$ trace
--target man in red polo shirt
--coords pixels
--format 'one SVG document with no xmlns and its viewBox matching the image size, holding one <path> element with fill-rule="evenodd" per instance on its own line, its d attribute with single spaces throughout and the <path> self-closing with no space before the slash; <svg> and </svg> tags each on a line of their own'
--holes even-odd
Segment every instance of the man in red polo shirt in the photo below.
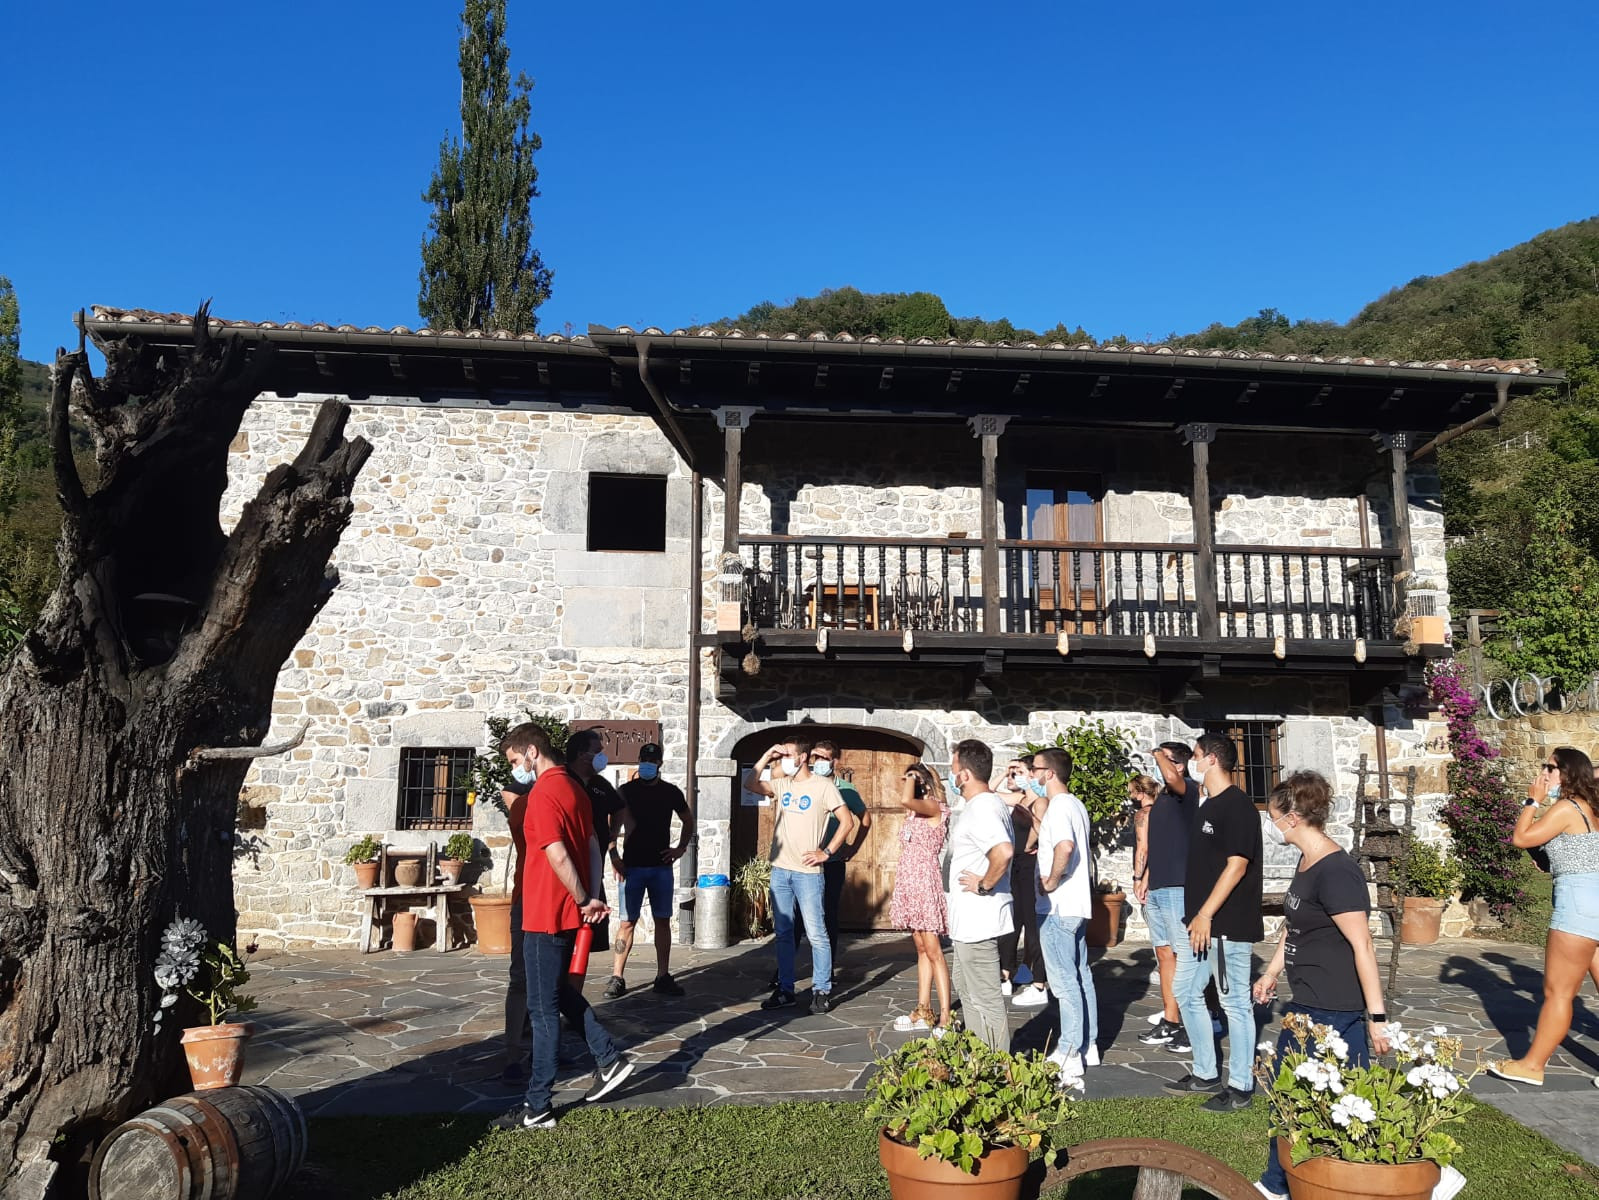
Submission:
<svg viewBox="0 0 1599 1200">
<path fill-rule="evenodd" d="M 610 911 L 594 894 L 589 882 L 599 880 L 603 862 L 586 792 L 554 755 L 546 731 L 530 722 L 510 730 L 501 746 L 519 783 L 531 783 L 524 826 L 526 849 L 521 866 L 523 951 L 527 978 L 527 1005 L 533 1038 L 529 1080 L 522 1111 L 509 1122 L 527 1129 L 553 1129 L 552 1089 L 556 1077 L 561 1015 L 582 1030 L 597 1067 L 594 1082 L 583 1098 L 592 1103 L 611 1093 L 632 1073 L 634 1062 L 617 1047 L 579 990 L 567 983 L 576 932 L 582 924 L 605 921 Z"/>
</svg>

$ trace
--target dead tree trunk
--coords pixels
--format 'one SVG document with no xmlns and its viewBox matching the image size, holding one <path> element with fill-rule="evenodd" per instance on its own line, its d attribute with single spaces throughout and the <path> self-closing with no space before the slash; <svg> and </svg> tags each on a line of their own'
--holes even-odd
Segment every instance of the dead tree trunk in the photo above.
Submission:
<svg viewBox="0 0 1599 1200">
<path fill-rule="evenodd" d="M 0 674 L 0 1196 L 66 1196 L 79 1191 L 85 1159 L 102 1132 L 153 1100 L 182 1088 L 175 1020 L 157 1036 L 152 1021 L 160 996 L 151 976 L 161 930 L 177 914 L 198 918 L 214 938 L 233 939 L 232 853 L 237 799 L 249 760 L 201 753 L 210 748 L 258 746 L 267 731 L 276 675 L 337 581 L 328 562 L 352 510 L 349 492 L 371 446 L 342 436 L 349 409 L 329 400 L 296 460 L 271 471 L 229 535 L 218 520 L 229 449 L 271 356 L 268 344 L 250 348 L 211 325 L 203 306 L 195 319 L 193 345 L 183 353 L 158 352 L 135 339 L 98 341 L 108 360 L 104 379 L 93 379 L 84 347 L 57 354 L 50 424 L 64 524 L 59 545 L 61 579 L 37 625 Z M 86 420 L 94 438 L 100 486 L 88 493 L 74 466 L 69 435 L 69 404 Z"/>
</svg>

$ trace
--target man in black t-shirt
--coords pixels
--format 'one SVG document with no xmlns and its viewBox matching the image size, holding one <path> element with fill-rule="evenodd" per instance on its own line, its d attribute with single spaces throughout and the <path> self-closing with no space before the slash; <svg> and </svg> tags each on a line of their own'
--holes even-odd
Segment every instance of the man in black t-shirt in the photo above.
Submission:
<svg viewBox="0 0 1599 1200">
<path fill-rule="evenodd" d="M 681 789 L 659 777 L 663 754 L 659 744 L 647 743 L 639 751 L 638 777 L 625 783 L 621 790 L 622 807 L 615 826 L 622 843 L 620 854 L 614 835 L 608 846 L 613 869 L 622 884 L 623 906 L 614 949 L 613 973 L 604 991 L 605 997 L 615 999 L 626 993 L 624 973 L 644 897 L 648 893 L 653 920 L 657 973 L 651 990 L 662 995 L 683 996 L 684 990 L 670 975 L 671 920 L 674 904 L 673 864 L 683 855 L 693 834 L 692 814 Z M 676 846 L 669 845 L 673 815 L 681 821 L 681 831 Z"/>
<path fill-rule="evenodd" d="M 1259 812 L 1232 780 L 1237 751 L 1227 736 L 1208 732 L 1196 740 L 1188 772 L 1204 787 L 1205 797 L 1194 814 L 1184 886 L 1188 955 L 1180 954 L 1174 986 L 1185 1029 L 1193 1048 L 1193 1070 L 1167 1089 L 1179 1092 L 1217 1092 L 1204 1106 L 1217 1112 L 1236 1111 L 1251 1104 L 1256 1031 L 1251 993 L 1252 947 L 1264 934 L 1262 914 L 1262 834 Z M 1229 1054 L 1225 1089 L 1218 1070 L 1216 1044 L 1204 998 L 1205 983 L 1213 975 L 1226 1017 Z"/>
<path fill-rule="evenodd" d="M 1176 945 L 1186 942 L 1185 915 L 1185 888 L 1190 825 L 1200 803 L 1200 784 L 1188 776 L 1187 764 L 1192 755 L 1191 747 L 1180 742 L 1161 743 L 1151 754 L 1162 789 L 1148 812 L 1144 834 L 1145 855 L 1134 862 L 1134 898 L 1144 905 L 1144 914 L 1156 955 L 1162 1003 L 1160 1020 L 1137 1040 L 1146 1045 L 1164 1045 L 1180 1054 L 1190 1051 L 1174 989 L 1177 959 Z"/>
<path fill-rule="evenodd" d="M 601 847 L 607 846 L 613 838 L 612 825 L 614 815 L 621 810 L 623 803 L 616 789 L 603 774 L 610 762 L 602 750 L 603 738 L 599 731 L 591 728 L 572 733 L 565 746 L 564 757 L 569 770 L 589 798 L 595 835 Z M 594 926 L 593 951 L 603 951 L 610 948 L 609 923 L 602 921 Z M 602 901 L 607 900 L 603 879 L 595 881 L 594 897 Z"/>
</svg>

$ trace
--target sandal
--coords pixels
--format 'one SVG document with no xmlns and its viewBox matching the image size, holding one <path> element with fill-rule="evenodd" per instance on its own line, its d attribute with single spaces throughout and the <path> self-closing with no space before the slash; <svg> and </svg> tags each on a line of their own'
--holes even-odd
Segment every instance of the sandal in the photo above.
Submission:
<svg viewBox="0 0 1599 1200">
<path fill-rule="evenodd" d="M 1495 1076 L 1508 1081 L 1535 1086 L 1542 1086 L 1544 1081 L 1544 1072 L 1534 1071 L 1516 1060 L 1503 1060 L 1488 1064 L 1488 1071 Z"/>
</svg>

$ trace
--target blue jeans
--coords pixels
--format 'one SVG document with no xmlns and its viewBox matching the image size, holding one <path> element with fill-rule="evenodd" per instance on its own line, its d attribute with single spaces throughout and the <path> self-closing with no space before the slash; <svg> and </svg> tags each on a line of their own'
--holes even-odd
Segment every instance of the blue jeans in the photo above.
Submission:
<svg viewBox="0 0 1599 1200">
<path fill-rule="evenodd" d="M 1218 1077 L 1216 1039 L 1204 998 L 1205 985 L 1213 974 L 1227 1024 L 1229 1047 L 1227 1084 L 1241 1092 L 1253 1090 L 1252 1070 L 1255 1048 L 1255 1024 L 1251 993 L 1252 943 L 1214 937 L 1203 958 L 1195 957 L 1186 935 L 1175 938 L 1176 971 L 1173 990 L 1193 1052 L 1193 1075 L 1207 1081 Z"/>
<path fill-rule="evenodd" d="M 820 871 L 809 873 L 773 867 L 771 883 L 778 964 L 779 988 L 792 993 L 795 988 L 795 921 L 796 909 L 802 918 L 807 936 L 812 945 L 812 984 L 814 992 L 825 994 L 831 991 L 831 947 L 825 926 L 823 897 L 824 877 Z"/>
<path fill-rule="evenodd" d="M 1058 915 L 1052 912 L 1039 919 L 1040 943 L 1046 963 L 1050 990 L 1057 996 L 1061 1026 L 1059 1048 L 1068 1053 L 1084 1054 L 1089 1046 L 1098 1044 L 1097 997 L 1088 957 L 1085 919 Z"/>
<path fill-rule="evenodd" d="M 1144 910 L 1144 918 L 1149 930 L 1152 944 L 1157 947 L 1163 946 L 1172 947 L 1180 940 L 1186 941 L 1186 932 L 1183 925 L 1183 916 L 1185 900 L 1185 889 L 1180 886 L 1152 889 L 1147 895 Z"/>
<path fill-rule="evenodd" d="M 1285 1013 L 1295 1012 L 1305 1014 L 1315 1023 L 1328 1025 L 1346 1041 L 1349 1049 L 1349 1062 L 1351 1066 L 1365 1067 L 1370 1063 L 1369 1046 L 1364 1013 L 1329 1010 L 1290 1003 L 1284 1009 Z M 1288 1181 L 1277 1155 L 1276 1138 L 1269 1139 L 1267 1165 L 1260 1178 L 1261 1184 L 1273 1193 L 1288 1194 Z M 1297 1044 L 1285 1028 L 1277 1040 L 1277 1053 L 1280 1058 L 1287 1051 L 1297 1049 Z"/>
<path fill-rule="evenodd" d="M 606 1029 L 601 1025 L 587 1001 L 567 980 L 576 931 L 567 931 L 557 934 L 523 932 L 522 937 L 527 979 L 527 1003 L 533 1038 L 529 1080 L 524 1104 L 535 1113 L 549 1110 L 557 1071 L 561 1015 L 581 1026 L 590 1051 L 600 1068 L 608 1067 L 620 1054 Z"/>
</svg>

